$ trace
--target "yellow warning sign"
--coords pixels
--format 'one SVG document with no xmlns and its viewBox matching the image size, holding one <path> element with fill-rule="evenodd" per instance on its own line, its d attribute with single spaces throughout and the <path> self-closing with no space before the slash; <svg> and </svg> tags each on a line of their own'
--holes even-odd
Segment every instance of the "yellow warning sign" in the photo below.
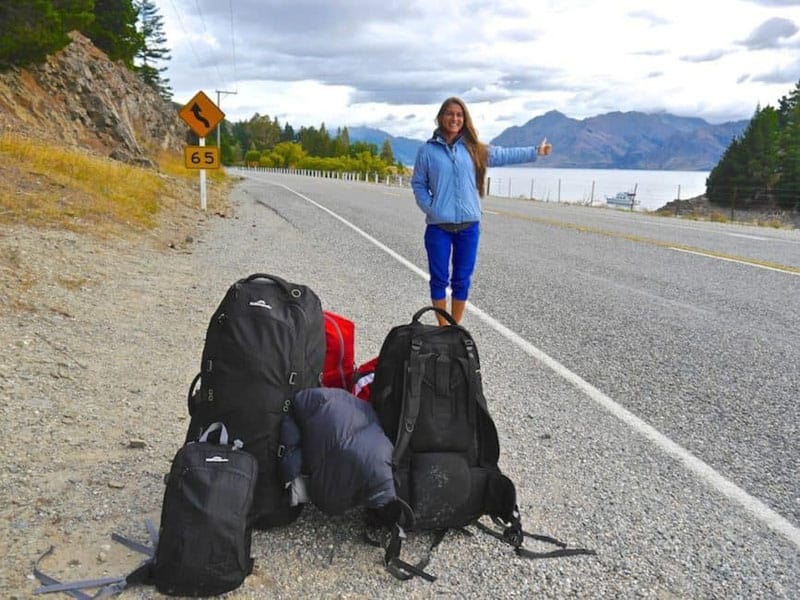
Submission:
<svg viewBox="0 0 800 600">
<path fill-rule="evenodd" d="M 200 90 L 187 104 L 180 109 L 179 116 L 185 121 L 198 137 L 204 137 L 215 128 L 224 117 L 224 113 L 218 108 L 210 98 Z"/>
<path fill-rule="evenodd" d="M 216 169 L 220 168 L 219 148 L 215 146 L 185 146 L 184 151 L 184 157 L 185 167 L 189 169 Z"/>
</svg>

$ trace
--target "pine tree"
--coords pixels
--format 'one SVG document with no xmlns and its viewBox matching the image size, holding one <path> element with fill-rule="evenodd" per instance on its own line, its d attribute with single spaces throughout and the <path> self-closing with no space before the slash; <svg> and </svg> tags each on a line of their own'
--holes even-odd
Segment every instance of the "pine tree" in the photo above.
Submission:
<svg viewBox="0 0 800 600">
<path fill-rule="evenodd" d="M 290 124 L 286 123 L 281 133 L 280 140 L 282 142 L 292 141 L 296 141 L 296 136 L 295 132 L 293 128 Z"/>
<path fill-rule="evenodd" d="M 129 69 L 134 69 L 134 58 L 142 47 L 144 42 L 141 34 L 137 31 L 136 26 L 138 12 L 132 0 L 94 0 L 94 22 L 83 31 L 92 41 L 94 45 L 103 50 L 111 60 L 121 60 Z"/>
<path fill-rule="evenodd" d="M 781 99 L 780 120 L 782 124 L 779 140 L 779 155 L 778 182 L 776 188 L 777 203 L 783 208 L 796 210 L 800 209 L 800 81 L 789 96 Z"/>
<path fill-rule="evenodd" d="M 739 139 L 734 137 L 718 163 L 711 171 L 706 183 L 706 195 L 711 203 L 727 206 L 734 204 L 739 193 L 738 188 L 745 183 L 742 157 L 743 153 Z"/>
<path fill-rule="evenodd" d="M 337 133 L 332 145 L 332 156 L 348 156 L 350 146 L 349 131 L 347 127 L 337 129 Z"/>
<path fill-rule="evenodd" d="M 172 91 L 169 85 L 169 80 L 162 75 L 166 70 L 167 66 L 155 66 L 161 61 L 168 61 L 171 57 L 167 45 L 167 39 L 164 33 L 164 26 L 163 19 L 152 0 L 139 0 L 137 5 L 139 30 L 142 40 L 142 44 L 136 56 L 140 63 L 136 68 L 141 79 L 146 83 L 158 91 L 165 100 L 170 100 L 172 96 Z"/>
<path fill-rule="evenodd" d="M 722 205 L 776 207 L 791 210 L 800 210 L 800 81 L 790 94 L 781 98 L 777 110 L 770 106 L 758 109 L 740 138 L 734 138 L 716 166 L 710 172 L 706 186 L 706 195 L 711 202 Z"/>
<path fill-rule="evenodd" d="M 67 33 L 74 29 L 80 30 L 88 26 L 94 19 L 92 12 L 93 0 L 3 0 L 0 4 L 0 19 L 2 34 L 0 38 L 0 69 L 44 62 L 47 56 L 67 45 L 70 41 Z"/>
<path fill-rule="evenodd" d="M 388 138 L 383 141 L 383 144 L 380 153 L 380 157 L 385 163 L 390 165 L 394 163 L 394 159 L 393 150 L 390 142 Z"/>
</svg>

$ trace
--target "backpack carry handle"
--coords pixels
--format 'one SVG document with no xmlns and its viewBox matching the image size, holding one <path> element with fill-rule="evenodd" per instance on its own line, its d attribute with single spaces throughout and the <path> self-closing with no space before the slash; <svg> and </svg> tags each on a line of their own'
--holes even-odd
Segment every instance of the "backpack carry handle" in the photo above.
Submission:
<svg viewBox="0 0 800 600">
<path fill-rule="evenodd" d="M 208 442 L 210 434 L 218 430 L 219 430 L 219 445 L 228 445 L 228 430 L 222 422 L 214 422 L 203 432 L 198 441 L 202 443 Z"/>
<path fill-rule="evenodd" d="M 450 313 L 445 310 L 438 307 L 432 306 L 428 306 L 421 309 L 414 314 L 412 318 L 412 322 L 418 322 L 420 317 L 427 311 L 434 311 L 438 314 L 445 318 L 451 326 L 457 326 L 458 324 L 453 318 Z"/>
<path fill-rule="evenodd" d="M 247 283 L 252 282 L 258 279 L 267 279 L 272 281 L 279 285 L 279 286 L 287 296 L 293 297 L 297 297 L 300 291 L 296 288 L 292 288 L 286 280 L 278 276 L 264 273 L 254 273 L 240 281 L 243 283 Z"/>
</svg>

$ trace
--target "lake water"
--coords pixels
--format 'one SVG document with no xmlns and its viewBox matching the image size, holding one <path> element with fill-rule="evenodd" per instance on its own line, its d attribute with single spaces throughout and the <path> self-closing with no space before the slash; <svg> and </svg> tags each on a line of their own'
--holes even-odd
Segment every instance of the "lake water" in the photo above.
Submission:
<svg viewBox="0 0 800 600">
<path fill-rule="evenodd" d="M 568 169 L 500 167 L 487 169 L 489 195 L 533 198 L 541 200 L 606 205 L 606 196 L 613 196 L 620 192 L 636 192 L 637 210 L 656 210 L 676 198 L 688 199 L 705 193 L 705 184 L 709 171 L 660 171 L 636 170 Z"/>
</svg>

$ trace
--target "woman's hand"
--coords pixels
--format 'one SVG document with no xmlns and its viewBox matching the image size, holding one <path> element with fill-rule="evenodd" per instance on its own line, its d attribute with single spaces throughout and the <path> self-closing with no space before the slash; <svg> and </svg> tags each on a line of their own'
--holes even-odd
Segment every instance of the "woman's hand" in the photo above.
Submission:
<svg viewBox="0 0 800 600">
<path fill-rule="evenodd" d="M 545 136 L 540 144 L 537 148 L 537 154 L 540 156 L 545 156 L 550 155 L 552 149 L 552 145 L 548 142 Z"/>
</svg>

